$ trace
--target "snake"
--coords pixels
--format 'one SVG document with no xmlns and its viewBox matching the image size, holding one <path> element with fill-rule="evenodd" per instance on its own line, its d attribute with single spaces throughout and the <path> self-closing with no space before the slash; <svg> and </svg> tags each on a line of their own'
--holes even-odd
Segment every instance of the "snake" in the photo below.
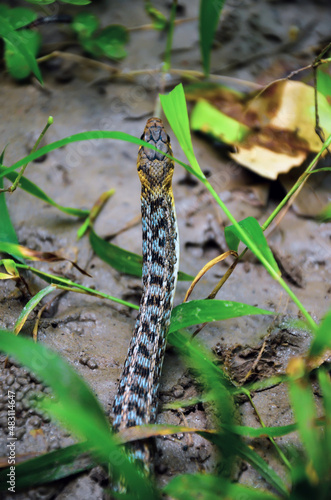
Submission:
<svg viewBox="0 0 331 500">
<path fill-rule="evenodd" d="M 113 428 L 115 432 L 131 427 L 155 422 L 157 415 L 158 392 L 170 320 L 177 280 L 179 253 L 179 245 L 177 223 L 172 186 L 172 180 L 174 169 L 174 162 L 165 155 L 172 155 L 171 143 L 161 119 L 154 117 L 148 120 L 141 138 L 146 142 L 156 147 L 159 152 L 141 145 L 138 152 L 137 169 L 141 184 L 142 244 L 143 263 L 142 270 L 142 282 L 143 290 L 138 314 L 113 406 Z M 130 445 L 130 455 L 136 461 L 141 461 L 146 469 L 151 470 L 151 448 L 143 441 L 137 441 Z"/>
</svg>

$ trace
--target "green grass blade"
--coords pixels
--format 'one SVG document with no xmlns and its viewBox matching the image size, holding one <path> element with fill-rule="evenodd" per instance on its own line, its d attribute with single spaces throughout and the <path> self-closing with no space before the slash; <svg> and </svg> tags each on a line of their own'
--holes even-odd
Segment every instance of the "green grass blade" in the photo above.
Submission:
<svg viewBox="0 0 331 500">
<path fill-rule="evenodd" d="M 234 418 L 235 412 L 233 400 L 230 392 L 231 384 L 221 369 L 212 362 L 210 354 L 197 339 L 192 340 L 190 336 L 183 332 L 174 332 L 169 334 L 169 341 L 180 353 L 187 365 L 195 371 L 198 375 L 199 381 L 203 384 L 204 388 L 210 395 L 215 408 L 216 418 L 220 425 L 224 425 L 232 426 L 234 423 Z M 218 444 L 221 450 L 222 456 L 222 466 L 224 474 L 232 474 L 235 458 L 234 451 L 241 438 L 233 433 L 228 432 L 223 434 L 222 442 Z"/>
<path fill-rule="evenodd" d="M 228 247 L 232 250 L 238 251 L 239 241 L 241 241 L 255 254 L 255 248 L 251 248 L 251 240 L 253 242 L 259 251 L 265 258 L 276 272 L 280 275 L 280 271 L 274 257 L 265 237 L 261 227 L 256 219 L 252 217 L 247 218 L 238 222 L 240 226 L 245 232 L 245 238 L 241 235 L 236 227 L 232 225 L 225 228 L 225 237 Z M 247 234 L 249 238 L 246 237 Z"/>
<path fill-rule="evenodd" d="M 324 470 L 327 475 L 331 470 L 331 385 L 330 374 L 322 368 L 318 370 L 318 379 L 320 387 L 322 392 L 323 398 L 323 403 L 326 420 L 324 430 Z M 330 474 L 329 477 L 330 480 Z"/>
<path fill-rule="evenodd" d="M 0 15 L 0 36 L 5 39 L 8 43 L 13 45 L 16 50 L 21 53 L 29 67 L 41 84 L 43 83 L 41 74 L 36 60 L 34 56 L 30 50 L 27 46 L 24 40 L 20 34 L 14 30 L 14 29 L 7 19 Z"/>
<path fill-rule="evenodd" d="M 288 381 L 289 389 L 289 393 L 291 404 L 297 423 L 300 436 L 308 458 L 310 460 L 315 471 L 315 477 L 319 475 L 320 469 L 323 463 L 322 451 L 322 435 L 315 422 L 317 418 L 315 404 L 312 389 L 308 377 L 304 372 L 304 362 L 300 358 L 299 360 L 293 359 L 289 365 L 287 370 L 290 376 Z"/>
<path fill-rule="evenodd" d="M 252 500 L 277 500 L 279 497 L 265 491 L 252 488 L 236 483 L 231 482 L 227 479 L 218 477 L 214 475 L 200 474 L 175 476 L 164 489 L 164 493 L 168 496 L 180 500 L 218 500 L 223 499 Z"/>
<path fill-rule="evenodd" d="M 119 272 L 131 275 L 138 277 L 142 277 L 142 256 L 126 250 L 111 243 L 106 241 L 98 236 L 91 227 L 89 236 L 91 245 L 94 251 L 101 259 Z M 178 281 L 192 281 L 193 277 L 182 272 L 178 272 Z"/>
<path fill-rule="evenodd" d="M 123 249 L 111 243 L 106 241 L 97 235 L 91 227 L 89 237 L 91 245 L 94 251 L 101 259 L 119 272 L 139 277 L 142 275 L 142 258 L 141 256 Z"/>
<path fill-rule="evenodd" d="M 288 424 L 288 425 L 272 427 L 263 427 L 257 428 L 246 426 L 232 426 L 230 430 L 235 433 L 239 435 L 253 438 L 268 437 L 280 437 L 296 431 L 298 426 L 295 424 Z"/>
<path fill-rule="evenodd" d="M 286 498 L 288 498 L 289 494 L 285 484 L 283 481 L 273 469 L 251 448 L 243 442 L 233 442 L 233 453 L 254 467 L 255 470 L 277 491 Z M 201 432 L 201 435 L 221 449 L 223 448 L 224 433 L 215 434 Z"/>
<path fill-rule="evenodd" d="M 318 327 L 316 334 L 309 351 L 309 357 L 319 356 L 326 348 L 331 349 L 331 308 L 327 313 Z"/>
<path fill-rule="evenodd" d="M 193 281 L 194 277 L 188 274 L 181 271 L 178 271 L 178 281 Z"/>
<path fill-rule="evenodd" d="M 86 454 L 88 447 L 87 443 L 78 443 L 62 449 L 53 451 L 15 465 L 16 481 L 15 486 L 17 490 L 30 488 L 34 486 L 40 485 L 68 477 L 72 475 L 92 468 L 98 465 L 97 461 L 93 458 Z M 4 491 L 8 489 L 7 480 L 8 468 L 0 470 L 0 491 Z"/>
<path fill-rule="evenodd" d="M 56 354 L 42 345 L 34 343 L 26 338 L 18 337 L 4 330 L 0 330 L 0 350 L 8 354 L 33 371 L 46 385 L 50 386 L 57 398 L 56 402 L 49 398 L 45 398 L 42 402 L 43 407 L 48 409 L 55 416 L 65 423 L 72 432 L 87 441 L 90 451 L 103 463 L 109 463 L 115 473 L 123 475 L 132 491 L 136 491 L 137 498 L 144 500 L 148 498 L 158 498 L 151 486 L 136 470 L 134 466 L 118 446 L 116 437 L 112 436 L 109 423 L 102 408 L 91 390 L 69 365 Z"/>
<path fill-rule="evenodd" d="M 237 317 L 248 315 L 266 314 L 271 315 L 276 314 L 273 312 L 258 308 L 247 304 L 229 301 L 217 300 L 194 300 L 179 305 L 174 308 L 172 312 L 171 321 L 169 332 L 173 332 L 179 329 L 205 322 L 217 321 Z"/>
<path fill-rule="evenodd" d="M 22 310 L 15 324 L 14 329 L 15 334 L 18 334 L 24 325 L 26 321 L 28 316 L 44 297 L 49 294 L 53 292 L 55 288 L 53 285 L 49 285 L 49 286 L 41 290 L 33 297 L 27 303 Z"/>
<path fill-rule="evenodd" d="M 257 472 L 259 472 L 262 477 L 282 495 L 286 498 L 290 496 L 287 488 L 285 484 L 278 474 L 257 454 L 254 450 L 244 443 L 240 443 L 240 447 L 238 447 L 237 452 L 238 456 L 252 465 Z"/>
<path fill-rule="evenodd" d="M 206 178 L 201 174 L 201 170 L 194 156 L 193 150 L 191 150 L 190 157 L 193 156 L 192 163 L 193 169 L 183 165 L 186 169 L 198 178 L 206 187 L 232 223 L 236 228 L 241 238 L 246 239 L 249 244 L 251 249 L 257 256 L 269 273 L 285 290 L 303 314 L 312 330 L 316 331 L 316 324 L 309 313 L 279 274 L 259 250 L 259 249 L 251 239 L 247 233 L 243 230 Z M 174 123 L 175 128 L 174 131 L 179 141 L 183 150 L 187 148 L 187 144 L 188 138 L 183 137 L 182 129 L 185 130 L 185 135 L 190 132 L 187 126 L 187 112 L 185 98 L 183 90 L 179 84 L 168 96 L 164 96 L 161 100 L 166 114 L 171 125 Z M 322 147 L 321 151 L 326 147 L 331 138 L 331 136 Z M 170 97 L 175 95 L 175 99 Z M 185 139 L 186 142 L 181 143 Z M 176 132 L 178 130 L 178 136 Z"/>
<path fill-rule="evenodd" d="M 68 207 L 64 207 L 57 203 L 51 198 L 35 184 L 23 176 L 20 180 L 19 187 L 34 196 L 57 208 L 61 211 L 69 215 L 80 217 L 85 217 L 89 215 L 89 211 L 85 210 Z M 16 172 L 7 172 L 7 168 L 0 166 L 0 175 L 2 174 L 14 183 L 18 175 Z"/>
<path fill-rule="evenodd" d="M 8 274 L 2 273 L 0 273 L 1 277 L 0 279 L 14 279 L 19 278 L 19 274 L 15 261 L 11 259 L 1 259 L 0 262 L 0 266 L 4 266 Z"/>
<path fill-rule="evenodd" d="M 9 214 L 5 200 L 5 193 L 0 193 L 0 215 L 1 213 L 0 220 L 0 246 L 3 241 L 3 243 L 9 245 L 13 244 L 18 245 L 18 241 L 17 237 L 16 232 L 11 222 Z M 24 263 L 24 260 L 17 252 L 12 255 L 21 262 Z M 1 179 L 0 181 L 0 190 L 1 188 Z"/>
<path fill-rule="evenodd" d="M 331 220 L 331 203 L 329 203 L 329 204 L 325 206 L 323 210 L 318 214 L 317 218 L 323 222 L 327 222 Z"/>
<path fill-rule="evenodd" d="M 233 401 L 230 393 L 231 387 L 226 377 L 220 368 L 213 363 L 209 358 L 209 354 L 204 348 L 196 339 L 192 340 L 189 336 L 179 332 L 169 334 L 169 342 L 176 347 L 187 362 L 190 367 L 199 372 L 199 378 L 203 384 L 207 392 L 211 394 L 211 398 L 215 405 L 217 418 L 219 419 L 221 426 L 226 425 L 230 430 L 234 424 L 234 410 Z M 252 450 L 237 436 L 229 430 L 215 434 L 198 432 L 204 437 L 215 444 L 220 450 L 222 455 L 224 470 L 230 473 L 234 455 L 238 456 L 252 464 L 255 469 L 278 491 L 282 494 L 287 497 L 288 493 L 285 485 L 281 479 L 274 471 L 257 453 Z"/>
<path fill-rule="evenodd" d="M 220 15 L 226 0 L 201 0 L 200 3 L 199 29 L 200 33 L 200 46 L 202 57 L 204 72 L 207 77 L 210 71 L 210 55 L 215 34 L 218 24 Z"/>
<path fill-rule="evenodd" d="M 163 109 L 168 121 L 182 148 L 192 168 L 191 174 L 192 173 L 201 179 L 205 178 L 196 159 L 194 154 L 190 131 L 188 114 L 187 109 L 184 91 L 182 84 L 178 84 L 168 95 L 160 95 L 160 98 Z"/>
<path fill-rule="evenodd" d="M 103 410 L 90 389 L 68 364 L 52 351 L 40 344 L 36 344 L 25 338 L 21 337 L 17 337 L 8 331 L 0 330 L 0 349 L 8 354 L 30 369 L 48 385 L 52 388 L 54 392 L 61 401 L 69 406 L 73 400 L 80 405 L 86 414 L 90 416 L 98 427 L 104 430 L 109 430 L 109 425 L 105 417 Z"/>
<path fill-rule="evenodd" d="M 4 242 L 9 243 L 18 244 L 18 240 L 15 229 L 11 221 L 6 202 L 5 196 L 5 192 L 1 192 L 0 195 L 0 242 Z M 24 259 L 19 255 L 15 253 L 13 256 L 22 263 L 24 263 Z M 0 190 L 3 189 L 3 179 L 0 178 Z"/>
<path fill-rule="evenodd" d="M 89 294 L 93 296 L 99 297 L 113 301 L 134 309 L 139 309 L 139 306 L 118 298 L 90 288 L 74 282 L 68 279 L 55 276 L 48 273 L 42 271 L 31 266 L 20 264 L 16 264 L 16 267 L 28 270 L 40 277 L 48 283 L 58 285 L 58 288 L 66 289 L 66 290 Z"/>
<path fill-rule="evenodd" d="M 164 152 L 159 150 L 151 144 L 148 143 L 129 134 L 118 131 L 104 131 L 98 130 L 96 131 L 89 131 L 76 134 L 54 142 L 47 145 L 30 154 L 16 162 L 11 167 L 7 167 L 5 171 L 0 172 L 0 178 L 14 171 L 23 165 L 36 159 L 56 149 L 62 148 L 68 144 L 83 141 L 92 141 L 104 139 L 111 139 L 120 140 L 138 145 L 142 145 L 149 148 L 161 152 L 164 156 Z M 165 155 L 168 157 L 190 171 L 192 171 L 189 166 L 177 159 L 169 155 Z"/>
</svg>

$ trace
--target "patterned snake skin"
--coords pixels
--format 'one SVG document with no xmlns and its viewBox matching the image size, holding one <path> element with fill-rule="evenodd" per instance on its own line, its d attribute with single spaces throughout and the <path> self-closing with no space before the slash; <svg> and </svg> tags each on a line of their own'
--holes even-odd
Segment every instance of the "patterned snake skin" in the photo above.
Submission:
<svg viewBox="0 0 331 500">
<path fill-rule="evenodd" d="M 157 395 L 165 350 L 166 342 L 177 278 L 179 251 L 176 217 L 172 190 L 173 162 L 161 153 L 141 146 L 138 153 L 137 168 L 142 188 L 141 192 L 143 269 L 142 275 L 143 289 L 139 312 L 113 407 L 114 418 L 113 427 L 115 431 L 134 426 L 155 422 L 157 413 Z M 167 135 L 161 120 L 157 118 L 150 118 L 147 123 L 141 138 L 165 153 L 172 155 L 169 136 Z M 129 447 L 134 458 L 141 460 L 146 466 L 150 460 L 148 445 L 138 442 Z"/>
</svg>

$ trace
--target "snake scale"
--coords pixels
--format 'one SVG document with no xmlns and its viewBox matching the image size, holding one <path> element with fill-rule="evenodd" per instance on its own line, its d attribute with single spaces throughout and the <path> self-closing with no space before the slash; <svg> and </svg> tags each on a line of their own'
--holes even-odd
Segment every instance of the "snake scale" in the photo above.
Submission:
<svg viewBox="0 0 331 500">
<path fill-rule="evenodd" d="M 162 121 L 158 118 L 149 118 L 141 138 L 164 153 L 140 146 L 138 155 L 137 168 L 141 183 L 142 241 L 143 264 L 142 275 L 143 291 L 138 315 L 114 403 L 113 408 L 114 417 L 113 426 L 115 431 L 134 426 L 154 423 L 157 415 L 157 397 L 171 313 L 177 278 L 179 255 L 179 246 L 176 216 L 172 188 L 172 179 L 174 168 L 174 162 L 166 157 L 163 153 L 172 154 L 170 139 L 165 130 Z M 130 448 L 130 454 L 136 460 L 141 460 L 147 469 L 150 465 L 149 447 L 144 442 L 135 442 Z"/>
</svg>

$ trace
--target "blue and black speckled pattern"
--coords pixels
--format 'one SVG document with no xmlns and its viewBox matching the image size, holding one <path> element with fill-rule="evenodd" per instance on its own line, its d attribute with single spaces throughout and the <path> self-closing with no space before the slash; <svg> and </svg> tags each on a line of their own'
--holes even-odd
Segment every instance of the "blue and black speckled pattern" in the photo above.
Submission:
<svg viewBox="0 0 331 500">
<path fill-rule="evenodd" d="M 119 430 L 129 427 L 155 422 L 157 413 L 157 397 L 166 343 L 166 338 L 169 326 L 178 270 L 179 249 L 176 217 L 172 190 L 173 162 L 162 154 L 141 146 L 138 155 L 137 167 L 142 187 L 141 196 L 143 255 L 143 291 L 139 312 L 113 407 L 114 418 L 113 429 Z M 172 155 L 169 137 L 166 133 L 161 120 L 157 118 L 151 118 L 147 122 L 142 139 L 152 144 L 165 153 Z M 147 447 L 137 443 L 131 448 L 135 458 L 148 462 L 149 452 Z"/>
</svg>

